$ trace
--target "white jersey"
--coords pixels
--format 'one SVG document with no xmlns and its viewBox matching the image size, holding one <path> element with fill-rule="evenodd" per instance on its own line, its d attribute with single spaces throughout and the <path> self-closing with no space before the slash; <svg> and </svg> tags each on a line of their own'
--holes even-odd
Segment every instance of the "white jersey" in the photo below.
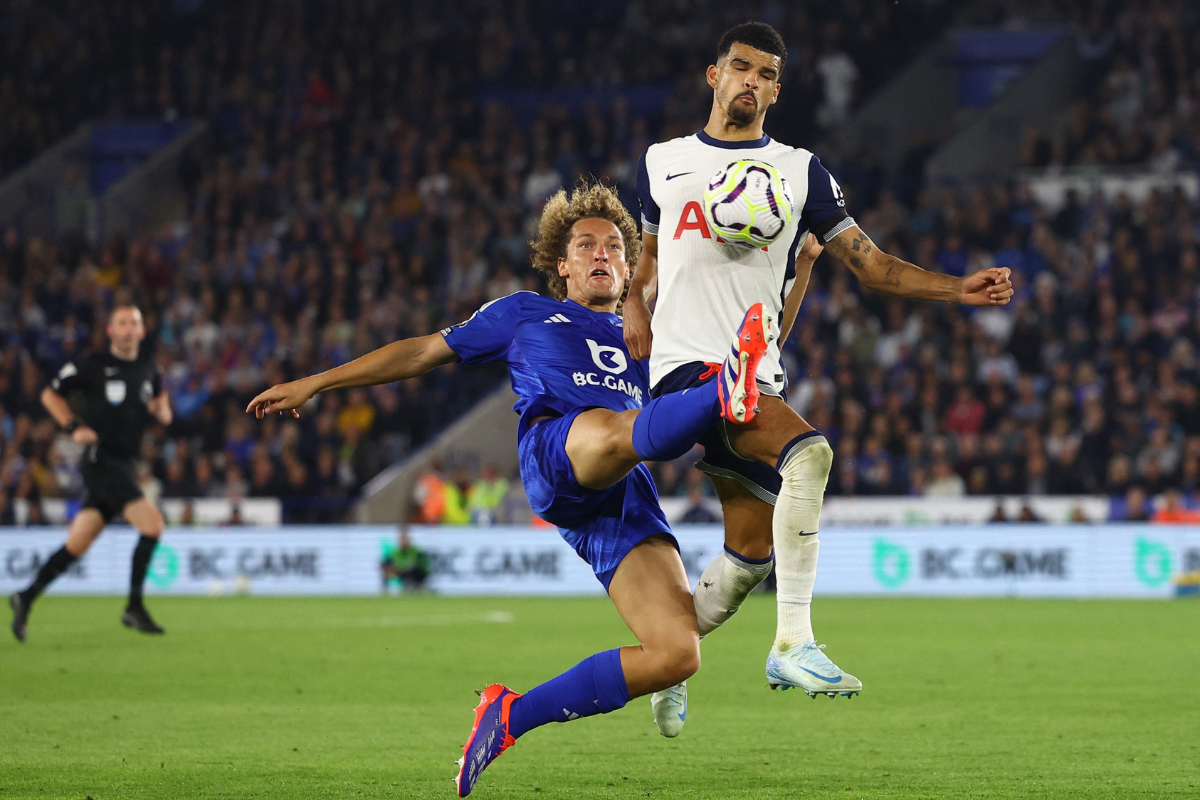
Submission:
<svg viewBox="0 0 1200 800">
<path fill-rule="evenodd" d="M 653 342 L 650 360 L 651 387 L 679 368 L 701 362 L 720 363 L 729 355 L 731 341 L 749 305 L 763 301 L 780 320 L 786 297 L 795 280 L 795 255 L 810 230 L 826 242 L 855 223 L 847 214 L 841 189 L 812 152 L 773 141 L 768 136 L 752 141 L 729 142 L 716 139 L 702 132 L 651 146 L 638 164 L 637 186 L 644 232 L 658 236 L 658 292 L 652 324 Z M 709 228 L 702 209 L 704 191 L 713 175 L 735 160 L 746 157 L 772 164 L 789 183 L 797 211 L 775 243 L 764 249 L 746 249 L 723 243 Z M 787 383 L 780 359 L 779 342 L 773 343 L 758 369 L 759 380 L 781 393 Z"/>
</svg>

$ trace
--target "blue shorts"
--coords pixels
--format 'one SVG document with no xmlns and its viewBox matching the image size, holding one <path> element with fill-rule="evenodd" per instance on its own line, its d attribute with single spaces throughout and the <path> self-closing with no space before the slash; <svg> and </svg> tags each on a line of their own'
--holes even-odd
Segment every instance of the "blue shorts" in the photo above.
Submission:
<svg viewBox="0 0 1200 800">
<path fill-rule="evenodd" d="M 774 468 L 762 462 L 743 458 L 735 453 L 730 446 L 724 428 L 725 420 L 721 420 L 701 437 L 699 442 L 705 449 L 704 458 L 696 464 L 697 468 L 706 474 L 735 479 L 762 500 L 770 505 L 775 505 L 781 486 L 781 478 Z M 701 385 L 715 378 L 718 373 L 702 361 L 681 366 L 671 372 L 652 388 L 650 396 L 655 397 Z M 759 389 L 774 395 L 775 391 L 760 383 Z"/>
<path fill-rule="evenodd" d="M 521 475 L 530 504 L 539 517 L 558 527 L 561 535 L 590 566 L 606 590 L 619 564 L 634 547 L 649 536 L 666 535 L 678 546 L 670 532 L 670 526 L 659 504 L 656 487 L 647 466 L 640 464 L 614 485 L 602 490 L 589 489 L 577 483 L 565 450 L 567 435 L 576 417 L 586 409 L 577 409 L 560 418 L 541 421 L 529 430 L 518 446 Z"/>
</svg>

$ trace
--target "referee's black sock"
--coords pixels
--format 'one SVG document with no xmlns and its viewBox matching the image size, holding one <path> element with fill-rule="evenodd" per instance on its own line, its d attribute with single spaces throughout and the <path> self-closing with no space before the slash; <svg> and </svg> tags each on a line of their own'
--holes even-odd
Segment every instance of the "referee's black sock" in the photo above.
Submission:
<svg viewBox="0 0 1200 800">
<path fill-rule="evenodd" d="M 40 568 L 32 584 L 19 594 L 27 606 L 40 596 L 51 583 L 77 560 L 76 556 L 72 554 L 63 546 L 51 556 Z"/>
<path fill-rule="evenodd" d="M 132 556 L 131 581 L 128 608 L 142 608 L 143 587 L 148 568 L 155 549 L 158 544 L 158 537 L 142 535 L 139 539 Z"/>
</svg>

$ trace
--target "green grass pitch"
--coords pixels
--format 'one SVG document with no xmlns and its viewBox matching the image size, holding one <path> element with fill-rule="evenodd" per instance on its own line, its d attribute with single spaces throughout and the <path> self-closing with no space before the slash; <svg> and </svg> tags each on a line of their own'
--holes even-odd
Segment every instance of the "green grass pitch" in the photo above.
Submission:
<svg viewBox="0 0 1200 800">
<path fill-rule="evenodd" d="M 653 728 L 647 697 L 614 714 L 534 730 L 487 770 L 473 797 L 490 798 L 1200 798 L 1200 602 L 817 599 L 816 627 L 836 661 L 865 680 L 863 696 L 847 700 L 768 691 L 762 669 L 774 627 L 772 598 L 756 595 L 728 625 L 705 642 L 703 670 L 690 682 L 689 725 L 677 740 L 664 740 Z M 164 638 L 147 637 L 119 628 L 120 598 L 47 598 L 34 607 L 27 644 L 0 641 L 0 798 L 450 798 L 455 759 L 472 721 L 473 691 L 498 680 L 522 691 L 598 650 L 630 643 L 630 637 L 606 599 L 450 599 L 430 597 L 369 599 L 151 598 L 150 608 L 169 631 Z"/>
</svg>

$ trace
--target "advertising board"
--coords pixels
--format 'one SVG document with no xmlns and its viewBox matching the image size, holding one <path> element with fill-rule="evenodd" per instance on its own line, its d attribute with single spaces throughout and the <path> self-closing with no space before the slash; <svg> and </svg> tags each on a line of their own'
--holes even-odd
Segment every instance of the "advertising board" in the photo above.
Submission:
<svg viewBox="0 0 1200 800">
<path fill-rule="evenodd" d="M 1200 527 L 1134 525 L 1079 526 L 1006 525 L 969 527 L 839 528 L 823 531 L 817 595 L 850 595 L 1085 597 L 1167 597 L 1173 593 L 1173 579 L 1183 573 L 1200 571 Z M 170 529 L 164 535 L 148 573 L 147 594 L 371 595 L 382 591 L 380 559 L 397 534 L 391 526 L 297 526 L 285 528 L 223 529 Z M 552 529 L 519 527 L 460 528 L 413 527 L 411 537 L 430 557 L 429 589 L 446 595 L 596 595 L 604 592 L 589 568 Z M 86 556 L 52 586 L 52 594 L 122 594 L 127 590 L 130 558 L 137 535 L 129 528 L 113 528 L 103 534 Z M 64 540 L 62 528 L 0 528 L 0 591 L 7 593 L 23 587 Z M 693 582 L 723 547 L 722 530 L 717 526 L 678 526 L 676 532 L 683 560 Z"/>
</svg>

